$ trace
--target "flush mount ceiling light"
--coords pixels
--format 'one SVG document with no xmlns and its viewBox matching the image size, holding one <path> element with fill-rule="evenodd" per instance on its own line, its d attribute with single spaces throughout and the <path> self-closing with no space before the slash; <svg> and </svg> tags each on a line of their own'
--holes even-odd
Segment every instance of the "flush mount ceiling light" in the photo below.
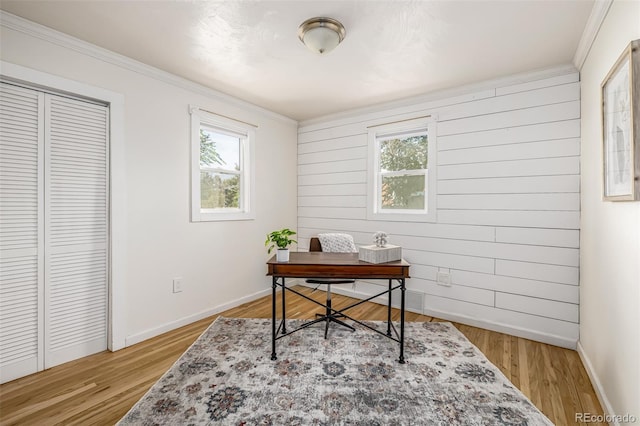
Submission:
<svg viewBox="0 0 640 426">
<path fill-rule="evenodd" d="M 327 53 L 334 49 L 346 36 L 346 31 L 343 25 L 338 21 L 334 19 L 325 17 L 317 17 L 306 20 L 299 26 L 298 33 L 299 39 L 304 43 L 307 48 L 316 53 L 322 54 Z"/>
</svg>

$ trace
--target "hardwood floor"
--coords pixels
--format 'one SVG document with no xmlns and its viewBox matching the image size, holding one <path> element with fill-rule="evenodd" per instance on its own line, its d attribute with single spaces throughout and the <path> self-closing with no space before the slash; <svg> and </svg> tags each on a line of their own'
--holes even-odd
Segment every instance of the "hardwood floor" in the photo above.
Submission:
<svg viewBox="0 0 640 426">
<path fill-rule="evenodd" d="M 179 357 L 210 324 L 216 315 L 114 353 L 104 352 L 59 366 L 5 384 L 0 386 L 0 425 L 6 425 L 110 425 L 116 423 Z M 603 414 L 602 410 L 577 352 L 499 333 L 453 323 L 473 343 L 548 417 L 557 425 L 575 425 L 575 413 Z M 228 317 L 271 317 L 271 300 L 269 296 L 220 313 Z M 288 297 L 287 318 L 311 318 L 320 308 L 301 298 Z M 368 302 L 350 311 L 356 319 L 386 320 L 386 307 Z M 435 318 L 407 312 L 406 321 L 441 321 Z M 333 294 L 334 307 L 344 306 L 352 299 Z M 300 291 L 322 301 L 325 293 L 319 291 L 312 294 L 309 288 L 299 287 Z M 399 311 L 394 309 L 394 319 L 399 319 Z"/>
</svg>

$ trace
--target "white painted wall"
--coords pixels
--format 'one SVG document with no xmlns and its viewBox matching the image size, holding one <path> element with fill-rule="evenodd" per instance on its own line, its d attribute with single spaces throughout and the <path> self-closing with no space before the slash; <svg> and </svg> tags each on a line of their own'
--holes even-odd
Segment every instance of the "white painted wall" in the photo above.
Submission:
<svg viewBox="0 0 640 426">
<path fill-rule="evenodd" d="M 581 179 L 582 195 L 581 235 L 580 352 L 605 409 L 611 414 L 631 414 L 640 420 L 640 202 L 602 202 L 601 106 L 601 83 L 618 57 L 631 40 L 640 38 L 640 2 L 615 0 L 609 11 L 581 70 L 582 90 L 582 175 Z M 635 120 L 640 120 L 640 114 L 636 109 Z"/>
<path fill-rule="evenodd" d="M 263 243 L 266 232 L 285 226 L 296 228 L 296 122 L 138 64 L 58 33 L 50 33 L 38 26 L 20 20 L 19 25 L 2 25 L 0 58 L 4 61 L 109 90 L 124 95 L 124 126 L 125 152 L 121 159 L 115 159 L 112 167 L 123 169 L 126 179 L 125 209 L 114 213 L 127 223 L 123 245 L 113 248 L 116 253 L 124 251 L 127 255 L 125 269 L 122 275 L 126 305 L 124 323 L 126 342 L 131 344 L 270 290 L 270 280 L 265 276 L 267 255 Z M 190 223 L 190 157 L 190 119 L 188 108 L 190 104 L 257 125 L 256 150 L 256 219 L 249 221 Z M 172 293 L 172 277 L 182 277 L 184 290 L 176 295 Z M 155 73 L 158 77 L 151 77 L 146 73 Z"/>
<path fill-rule="evenodd" d="M 390 243 L 402 245 L 404 257 L 412 264 L 407 305 L 413 310 L 559 345 L 574 348 L 578 339 L 579 263 L 580 84 L 577 71 L 564 68 L 547 72 L 509 78 L 459 90 L 457 94 L 435 95 L 428 98 L 301 123 L 298 141 L 298 218 L 300 247 L 307 247 L 309 238 L 319 232 L 340 231 L 351 233 L 359 244 L 372 244 L 372 233 L 380 229 L 390 234 Z M 405 223 L 367 220 L 367 126 L 427 115 L 438 114 L 437 223 Z M 348 295 L 374 294 L 377 284 L 358 282 L 355 291 L 343 290 Z M 438 268 L 450 271 L 453 285 L 446 288 L 435 283 Z"/>
</svg>

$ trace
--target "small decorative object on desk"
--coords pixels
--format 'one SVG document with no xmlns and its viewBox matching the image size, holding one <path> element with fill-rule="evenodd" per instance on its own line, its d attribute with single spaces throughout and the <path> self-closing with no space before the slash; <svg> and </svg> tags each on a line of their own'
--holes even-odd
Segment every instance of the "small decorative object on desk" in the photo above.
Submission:
<svg viewBox="0 0 640 426">
<path fill-rule="evenodd" d="M 363 246 L 359 247 L 359 259 L 366 262 L 375 264 L 384 263 L 401 260 L 402 256 L 402 250 L 400 246 L 398 246 L 387 244 L 388 240 L 388 234 L 382 231 L 379 231 L 374 234 L 374 239 L 375 245 Z"/>
<path fill-rule="evenodd" d="M 265 242 L 265 246 L 269 246 L 268 253 L 270 254 L 273 248 L 277 248 L 276 259 L 279 262 L 289 262 L 289 246 L 293 243 L 297 243 L 297 241 L 289 237 L 296 234 L 296 232 L 284 227 L 284 229 L 272 232 L 268 234 Z"/>
<path fill-rule="evenodd" d="M 377 231 L 374 235 L 374 241 L 376 246 L 379 247 L 383 247 L 387 244 L 388 238 L 388 234 L 382 231 Z"/>
</svg>

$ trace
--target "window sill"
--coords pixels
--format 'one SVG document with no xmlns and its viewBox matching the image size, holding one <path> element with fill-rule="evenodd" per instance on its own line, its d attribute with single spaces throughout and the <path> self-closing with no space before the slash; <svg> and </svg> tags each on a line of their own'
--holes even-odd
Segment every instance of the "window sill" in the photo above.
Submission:
<svg viewBox="0 0 640 426">
<path fill-rule="evenodd" d="M 368 211 L 367 216 L 367 220 L 376 221 L 415 222 L 423 222 L 434 223 L 438 220 L 435 213 L 379 213 Z"/>
<path fill-rule="evenodd" d="M 228 212 L 204 213 L 200 212 L 192 215 L 191 222 L 207 222 L 230 221 L 255 220 L 256 216 L 254 212 Z"/>
</svg>

